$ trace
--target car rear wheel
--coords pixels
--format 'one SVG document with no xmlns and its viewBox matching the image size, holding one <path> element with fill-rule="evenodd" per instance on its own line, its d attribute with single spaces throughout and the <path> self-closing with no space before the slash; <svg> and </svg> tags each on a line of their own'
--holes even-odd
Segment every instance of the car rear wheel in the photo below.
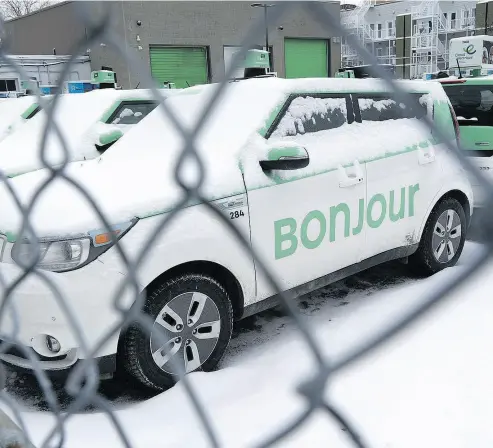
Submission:
<svg viewBox="0 0 493 448">
<path fill-rule="evenodd" d="M 464 210 L 460 202 L 453 198 L 446 198 L 437 204 L 428 219 L 417 252 L 410 257 L 409 262 L 414 271 L 422 275 L 431 275 L 448 267 L 454 266 L 461 255 L 465 241 L 467 226 L 467 221 Z"/>
<path fill-rule="evenodd" d="M 150 333 L 144 331 L 137 323 L 130 326 L 123 337 L 120 347 L 119 359 L 127 373 L 144 385 L 159 390 L 171 387 L 176 381 L 180 372 L 189 373 L 197 370 L 210 371 L 215 368 L 223 356 L 231 338 L 233 313 L 230 299 L 225 289 L 211 277 L 197 274 L 189 274 L 165 282 L 150 292 L 144 305 L 143 312 L 153 321 Z"/>
</svg>

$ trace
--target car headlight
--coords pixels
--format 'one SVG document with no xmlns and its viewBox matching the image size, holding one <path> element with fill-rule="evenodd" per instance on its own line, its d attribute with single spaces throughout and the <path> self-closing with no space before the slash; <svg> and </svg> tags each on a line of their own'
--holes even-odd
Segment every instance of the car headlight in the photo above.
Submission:
<svg viewBox="0 0 493 448">
<path fill-rule="evenodd" d="M 27 241 L 20 241 L 12 244 L 10 250 L 10 258 L 8 255 L 8 251 L 4 251 L 2 261 L 14 263 L 24 268 L 31 265 L 36 261 L 36 268 L 46 270 L 57 272 L 61 272 L 73 270 L 81 267 L 93 261 L 113 245 L 113 239 L 120 239 L 137 221 L 136 219 L 128 222 L 112 226 L 109 233 L 104 229 L 92 231 L 85 235 L 72 238 L 60 239 L 40 239 L 38 244 Z"/>
<path fill-rule="evenodd" d="M 13 261 L 23 267 L 30 266 L 35 260 L 38 255 L 36 267 L 41 269 L 59 272 L 73 269 L 84 263 L 89 257 L 91 243 L 89 238 L 55 241 L 39 241 L 37 249 L 40 251 L 37 253 L 36 248 L 32 243 L 26 242 L 15 243 L 12 248 L 11 254 Z"/>
</svg>

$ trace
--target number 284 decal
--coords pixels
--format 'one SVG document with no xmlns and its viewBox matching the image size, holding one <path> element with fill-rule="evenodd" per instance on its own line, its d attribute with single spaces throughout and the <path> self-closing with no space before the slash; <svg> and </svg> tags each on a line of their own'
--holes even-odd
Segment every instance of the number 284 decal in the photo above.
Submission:
<svg viewBox="0 0 493 448">
<path fill-rule="evenodd" d="M 236 219 L 244 216 L 244 212 L 241 210 L 232 212 L 229 212 L 230 216 L 230 219 Z"/>
</svg>

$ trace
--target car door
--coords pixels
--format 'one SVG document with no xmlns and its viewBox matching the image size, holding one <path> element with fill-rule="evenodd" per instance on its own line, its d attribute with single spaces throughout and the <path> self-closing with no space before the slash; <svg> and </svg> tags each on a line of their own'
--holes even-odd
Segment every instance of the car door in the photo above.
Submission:
<svg viewBox="0 0 493 448">
<path fill-rule="evenodd" d="M 359 94 L 353 96 L 356 121 L 361 123 L 366 133 L 367 165 L 367 241 L 365 258 L 417 243 L 417 232 L 437 192 L 437 178 L 440 174 L 440 165 L 435 156 L 434 148 L 429 139 L 433 136 L 421 120 L 427 113 L 431 120 L 432 114 L 425 103 L 432 98 L 418 94 L 407 94 L 413 105 L 411 109 L 393 99 L 390 94 Z"/>
<path fill-rule="evenodd" d="M 365 166 L 357 164 L 351 154 L 350 145 L 356 145 L 349 131 L 354 119 L 349 95 L 295 94 L 289 98 L 259 146 L 265 146 L 273 151 L 294 144 L 305 148 L 311 160 L 306 168 L 290 171 L 263 171 L 259 164 L 259 159 L 244 165 L 244 178 L 247 191 L 251 225 L 251 241 L 253 249 L 264 261 L 283 289 L 287 290 L 306 283 L 357 262 L 365 245 L 365 229 L 359 219 L 366 197 Z M 275 293 L 257 266 L 257 286 L 258 300 L 267 297 Z M 253 148 L 247 157 L 254 158 L 266 149 L 256 148 L 257 154 Z"/>
<path fill-rule="evenodd" d="M 443 82 L 443 87 L 449 98 L 457 118 L 460 128 L 460 146 L 464 153 L 483 175 L 489 180 L 493 181 L 493 83 L 491 79 L 472 79 L 467 81 L 463 78 L 452 81 Z M 474 190 L 474 196 L 475 204 L 480 205 L 484 200 L 484 192 L 477 178 L 472 175 L 468 175 Z M 480 82 L 485 84 L 478 84 Z"/>
</svg>

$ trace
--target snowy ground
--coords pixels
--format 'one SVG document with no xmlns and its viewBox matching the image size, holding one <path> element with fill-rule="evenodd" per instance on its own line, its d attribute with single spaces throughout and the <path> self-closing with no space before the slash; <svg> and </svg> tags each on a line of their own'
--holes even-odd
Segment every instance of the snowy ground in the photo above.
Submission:
<svg viewBox="0 0 493 448">
<path fill-rule="evenodd" d="M 493 364 L 491 358 L 493 338 L 493 303 L 490 298 L 493 287 L 493 264 L 489 263 L 481 273 L 452 295 L 450 299 L 409 330 L 378 351 L 334 377 L 326 389 L 325 396 L 351 418 L 365 441 L 374 447 L 390 448 L 443 447 L 492 447 L 493 443 Z M 237 327 L 235 337 L 219 371 L 207 374 L 197 373 L 190 375 L 191 382 L 207 409 L 223 447 L 251 446 L 282 428 L 304 409 L 304 400 L 295 393 L 296 386 L 314 372 L 312 359 L 290 320 L 276 309 L 242 321 Z M 426 280 L 418 280 L 408 276 L 405 266 L 395 263 L 379 267 L 337 283 L 300 299 L 298 305 L 328 357 L 337 355 L 352 347 L 424 298 L 424 294 L 462 270 L 481 246 L 476 242 L 469 241 L 458 266 Z M 115 382 L 104 382 L 100 392 L 114 404 L 119 419 L 134 447 L 201 447 L 209 446 L 181 384 L 153 398 L 138 391 L 123 393 Z M 123 446 L 106 416 L 98 410 L 88 410 L 70 419 L 67 425 L 67 448 L 89 446 L 111 448 Z M 54 420 L 45 412 L 41 393 L 30 377 L 18 376 L 9 381 L 8 391 L 25 405 L 25 420 L 35 442 L 40 443 Z M 278 445 L 287 447 L 351 446 L 345 431 L 319 410 L 295 434 Z M 59 390 L 60 400 L 66 405 L 69 399 Z"/>
</svg>

